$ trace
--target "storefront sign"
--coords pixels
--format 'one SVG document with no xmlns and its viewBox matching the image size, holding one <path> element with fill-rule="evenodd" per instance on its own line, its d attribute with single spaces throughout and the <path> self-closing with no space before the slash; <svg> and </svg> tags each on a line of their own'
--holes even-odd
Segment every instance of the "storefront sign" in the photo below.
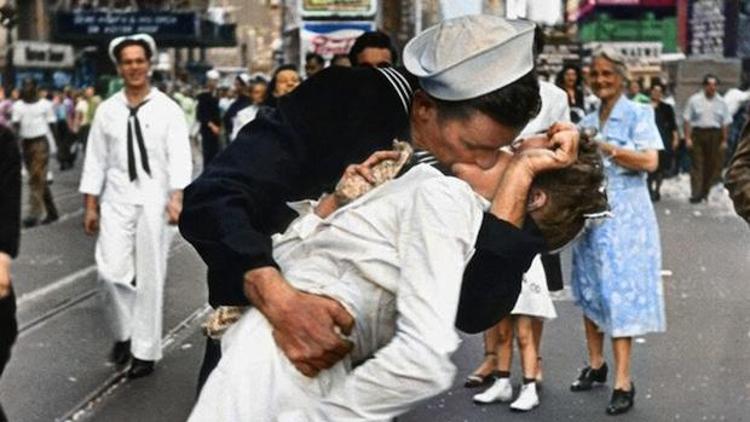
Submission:
<svg viewBox="0 0 750 422">
<path fill-rule="evenodd" d="M 195 40 L 199 34 L 199 21 L 197 13 L 187 12 L 95 12 L 57 12 L 54 16 L 54 35 L 56 40 L 75 41 L 87 40 L 100 41 L 106 41 L 114 37 L 124 35 L 136 33 L 149 33 L 158 41 Z"/>
<path fill-rule="evenodd" d="M 300 32 L 301 42 L 301 57 L 303 57 L 309 52 L 314 52 L 319 54 L 328 60 L 337 54 L 347 54 L 357 37 L 365 32 L 374 30 L 374 23 L 365 21 L 359 22 L 332 21 L 330 22 L 315 22 L 305 21 Z"/>
<path fill-rule="evenodd" d="M 343 16 L 371 17 L 376 14 L 378 0 L 300 0 L 300 13 L 303 18 L 313 17 L 318 18 L 322 17 Z"/>
<path fill-rule="evenodd" d="M 74 57 L 73 48 L 67 45 L 33 41 L 18 41 L 14 44 L 13 57 L 13 62 L 15 66 L 33 68 L 69 68 L 74 66 Z"/>
<path fill-rule="evenodd" d="M 649 63 L 656 64 L 660 63 L 663 49 L 662 43 L 658 42 L 602 42 L 598 43 L 594 42 L 585 44 L 584 49 L 592 51 L 597 48 L 606 46 L 615 50 L 625 57 L 629 64 L 642 63 Z"/>
</svg>

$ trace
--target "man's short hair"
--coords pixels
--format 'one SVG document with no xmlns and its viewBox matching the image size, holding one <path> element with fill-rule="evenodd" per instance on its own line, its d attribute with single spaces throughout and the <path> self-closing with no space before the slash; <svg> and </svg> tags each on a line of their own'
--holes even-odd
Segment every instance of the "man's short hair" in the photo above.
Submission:
<svg viewBox="0 0 750 422">
<path fill-rule="evenodd" d="M 129 39 L 120 43 L 113 48 L 113 53 L 118 63 L 121 61 L 121 53 L 124 48 L 130 46 L 136 45 L 141 47 L 144 51 L 147 60 L 151 61 L 152 56 L 152 52 L 150 47 L 144 40 L 136 39 Z"/>
<path fill-rule="evenodd" d="M 720 82 L 717 76 L 713 74 L 709 73 L 704 76 L 702 84 L 704 86 L 708 85 L 710 80 L 713 79 L 716 83 L 718 86 Z"/>
<path fill-rule="evenodd" d="M 652 89 L 658 86 L 659 87 L 661 88 L 664 93 L 666 93 L 666 86 L 661 79 L 657 78 L 651 81 L 651 85 L 650 88 Z"/>
<path fill-rule="evenodd" d="M 373 31 L 369 32 L 365 32 L 356 39 L 349 52 L 349 59 L 353 67 L 358 65 L 357 56 L 367 48 L 377 48 L 388 49 L 391 54 L 391 60 L 394 65 L 397 63 L 398 55 L 396 50 L 389 36 L 381 31 Z"/>
<path fill-rule="evenodd" d="M 321 65 L 322 67 L 325 63 L 325 62 L 324 58 L 319 54 L 314 52 L 308 52 L 305 57 L 306 62 L 314 61 Z"/>
<path fill-rule="evenodd" d="M 478 111 L 484 113 L 498 123 L 520 130 L 532 119 L 538 114 L 541 108 L 541 99 L 539 93 L 539 85 L 536 73 L 534 69 L 511 84 L 491 92 L 472 99 L 455 101 L 448 101 L 430 97 L 437 105 L 439 116 L 444 119 L 456 118 L 461 119 L 469 118 L 472 113 Z"/>
<path fill-rule="evenodd" d="M 569 167 L 550 171 L 537 175 L 531 186 L 540 189 L 548 195 L 548 203 L 545 207 L 541 218 L 535 219 L 535 223 L 545 239 L 549 250 L 558 250 L 573 240 L 583 229 L 587 219 L 592 216 L 608 211 L 608 204 L 604 184 L 605 178 L 601 156 L 594 142 L 581 138 L 577 160 Z"/>
</svg>

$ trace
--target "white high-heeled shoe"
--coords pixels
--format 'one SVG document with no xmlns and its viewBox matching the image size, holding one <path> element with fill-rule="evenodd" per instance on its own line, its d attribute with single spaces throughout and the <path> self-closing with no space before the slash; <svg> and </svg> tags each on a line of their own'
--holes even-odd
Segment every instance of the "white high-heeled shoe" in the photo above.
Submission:
<svg viewBox="0 0 750 422">
<path fill-rule="evenodd" d="M 473 399 L 476 403 L 487 404 L 497 402 L 506 402 L 511 400 L 513 393 L 512 385 L 509 378 L 499 378 L 494 381 L 492 386 L 483 392 L 474 396 Z"/>
<path fill-rule="evenodd" d="M 536 407 L 540 404 L 535 381 L 522 386 L 521 392 L 517 398 L 510 406 L 512 410 L 525 412 L 530 410 Z"/>
</svg>

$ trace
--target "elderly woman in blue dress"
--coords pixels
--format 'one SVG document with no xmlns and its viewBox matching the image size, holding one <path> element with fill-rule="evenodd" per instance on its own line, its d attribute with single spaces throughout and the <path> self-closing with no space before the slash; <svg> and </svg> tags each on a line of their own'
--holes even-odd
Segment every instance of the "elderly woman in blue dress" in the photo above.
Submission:
<svg viewBox="0 0 750 422">
<path fill-rule="evenodd" d="M 613 216 L 587 229 L 573 250 L 572 291 L 577 303 L 583 310 L 589 360 L 589 364 L 571 386 L 571 391 L 588 391 L 594 384 L 606 382 L 607 368 L 603 355 L 604 334 L 611 336 L 615 366 L 614 389 L 606 413 L 613 415 L 627 412 L 633 406 L 635 391 L 630 374 L 632 338 L 651 332 L 662 332 L 666 328 L 662 285 L 660 277 L 661 255 L 658 227 L 646 183 L 647 173 L 656 170 L 658 163 L 657 150 L 663 148 L 652 108 L 632 102 L 624 95 L 625 67 L 622 57 L 611 49 L 595 50 L 590 75 L 591 85 L 597 97 L 601 98 L 601 105 L 579 123 L 582 128 L 598 128 L 597 142 L 605 158 L 605 171 L 608 177 L 607 190 Z"/>
</svg>

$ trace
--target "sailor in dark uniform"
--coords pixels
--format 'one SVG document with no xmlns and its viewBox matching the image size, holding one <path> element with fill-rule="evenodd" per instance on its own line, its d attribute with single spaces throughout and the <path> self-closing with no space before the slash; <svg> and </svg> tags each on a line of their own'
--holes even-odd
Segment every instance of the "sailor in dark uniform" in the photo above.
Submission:
<svg viewBox="0 0 750 422">
<path fill-rule="evenodd" d="M 420 34 L 405 49 L 404 62 L 407 69 L 330 67 L 304 82 L 294 92 L 280 99 L 277 110 L 262 110 L 254 121 L 244 127 L 232 144 L 186 189 L 180 230 L 208 264 L 209 301 L 212 306 L 254 304 L 273 325 L 276 342 L 299 370 L 309 377 L 337 362 L 352 347 L 337 334 L 336 326 L 346 334 L 352 323 L 346 312 L 332 301 L 294 291 L 279 272 L 272 256 L 270 234 L 282 231 L 295 216 L 285 203 L 330 192 L 348 164 L 364 162 L 373 152 L 389 149 L 394 139 L 410 140 L 415 147 L 429 151 L 446 169 L 461 162 L 491 168 L 501 146 L 509 144 L 539 109 L 540 103 L 532 56 L 533 24 L 488 16 L 473 16 L 447 21 Z M 571 129 L 558 131 L 553 138 L 556 150 L 536 161 L 517 162 L 501 181 L 491 210 L 484 217 L 473 258 L 466 269 L 455 326 L 473 334 L 493 325 L 513 308 L 521 287 L 521 278 L 536 253 L 545 249 L 544 241 L 529 219 L 524 220 L 525 198 L 534 173 L 569 165 L 576 156 L 578 134 Z M 201 376 L 203 380 L 217 360 L 219 345 L 209 343 Z"/>
</svg>

